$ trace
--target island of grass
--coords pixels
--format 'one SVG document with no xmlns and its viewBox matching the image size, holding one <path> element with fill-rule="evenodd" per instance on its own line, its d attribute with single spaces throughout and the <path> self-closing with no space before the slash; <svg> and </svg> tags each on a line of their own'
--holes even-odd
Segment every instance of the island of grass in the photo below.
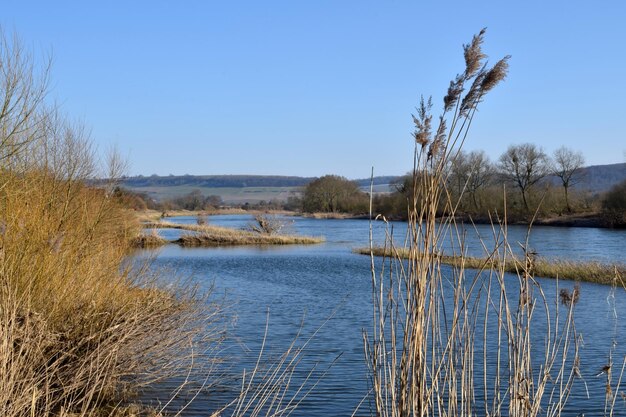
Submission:
<svg viewBox="0 0 626 417">
<path fill-rule="evenodd" d="M 168 241 L 164 239 L 152 238 L 151 235 L 143 235 L 148 237 L 144 239 L 138 239 L 137 242 L 142 242 L 149 241 L 150 245 L 136 245 L 142 247 L 153 247 L 168 243 L 172 243 L 177 244 L 183 247 L 206 247 L 229 246 L 258 245 L 271 245 L 318 244 L 324 242 L 324 237 L 318 237 L 302 236 L 271 233 L 262 233 L 255 231 L 234 229 L 210 225 L 197 225 L 179 224 L 161 221 L 145 223 L 144 227 L 149 229 L 164 228 L 168 228 L 186 230 L 194 233 L 187 234 L 182 236 L 178 239 L 172 241 Z"/>
<path fill-rule="evenodd" d="M 553 260 L 541 258 L 535 258 L 532 263 L 532 271 L 533 276 L 588 282 L 609 285 L 626 286 L 626 266 L 622 264 L 606 264 L 594 261 L 579 261 Z M 516 273 L 524 269 L 524 264 L 518 259 L 508 259 L 503 266 L 500 260 L 491 258 L 465 257 L 458 256 L 440 255 L 439 260 L 442 264 L 479 270 L 488 269 L 502 269 L 507 272 Z M 410 253 L 405 248 L 373 247 L 371 253 L 375 256 L 381 256 L 408 259 Z M 353 249 L 354 254 L 370 255 L 370 247 Z"/>
</svg>

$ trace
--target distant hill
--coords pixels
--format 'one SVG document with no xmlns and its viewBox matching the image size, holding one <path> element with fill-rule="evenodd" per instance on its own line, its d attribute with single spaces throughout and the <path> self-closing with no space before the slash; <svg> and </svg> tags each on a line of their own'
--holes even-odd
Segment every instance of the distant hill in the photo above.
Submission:
<svg viewBox="0 0 626 417">
<path fill-rule="evenodd" d="M 314 180 L 314 177 L 280 176 L 240 175 L 214 175 L 200 176 L 188 175 L 176 176 L 172 175 L 168 176 L 161 176 L 154 175 L 150 176 L 144 176 L 128 177 L 123 180 L 123 186 L 130 188 L 174 186 L 185 186 L 203 188 L 234 188 L 257 187 L 296 187 L 303 186 Z"/>
<path fill-rule="evenodd" d="M 141 176 L 127 177 L 122 180 L 121 186 L 130 190 L 143 193 L 158 201 L 162 201 L 167 199 L 184 195 L 194 190 L 200 190 L 204 196 L 217 195 L 221 197 L 226 204 L 257 203 L 261 201 L 279 200 L 284 201 L 290 196 L 299 193 L 301 189 L 318 177 L 278 176 L 248 175 L 206 175 L 202 176 L 188 175 L 177 176 L 173 175 L 165 176 L 152 175 L 150 176 Z M 400 177 L 392 176 L 374 177 L 375 192 L 389 192 L 389 183 Z M 355 180 L 365 190 L 369 189 L 370 179 Z"/>
<path fill-rule="evenodd" d="M 263 200 L 268 201 L 273 199 L 285 201 L 289 196 L 299 193 L 304 186 L 317 178 L 315 177 L 247 175 L 211 175 L 201 176 L 187 175 L 177 176 L 173 175 L 165 176 L 138 176 L 124 178 L 121 185 L 125 188 L 135 191 L 145 193 L 156 200 L 160 201 L 170 198 L 183 195 L 197 189 L 205 195 L 220 195 L 226 204 L 255 203 Z M 603 192 L 620 182 L 626 180 L 626 163 L 590 166 L 583 169 L 584 175 L 583 180 L 576 185 L 577 189 L 588 190 L 595 192 Z M 389 186 L 398 180 L 401 176 L 379 176 L 373 178 L 374 192 L 388 192 L 393 189 Z M 364 191 L 368 191 L 370 186 L 370 178 L 354 180 Z M 552 182 L 558 185 L 558 179 L 553 177 Z"/>
<path fill-rule="evenodd" d="M 579 189 L 589 190 L 593 192 L 602 192 L 606 191 L 616 184 L 626 180 L 626 163 L 618 163 L 620 164 L 600 165 L 591 166 L 583 168 L 583 178 L 581 182 L 575 186 Z"/>
</svg>

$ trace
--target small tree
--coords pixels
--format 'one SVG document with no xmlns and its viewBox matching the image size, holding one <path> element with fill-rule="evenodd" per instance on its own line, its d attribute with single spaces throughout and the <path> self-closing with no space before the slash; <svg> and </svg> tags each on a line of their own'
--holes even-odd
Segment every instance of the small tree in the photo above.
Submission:
<svg viewBox="0 0 626 417">
<path fill-rule="evenodd" d="M 531 143 L 526 143 L 519 145 L 513 145 L 509 147 L 505 153 L 500 156 L 499 162 L 499 167 L 502 174 L 505 178 L 514 184 L 520 190 L 524 206 L 527 212 L 529 210 L 528 199 L 528 194 L 530 189 L 550 173 L 548 157 L 542 149 Z"/>
<path fill-rule="evenodd" d="M 41 70 L 37 70 L 37 65 L 31 54 L 24 49 L 17 35 L 7 36 L 0 27 L 0 100 L 1 104 L 0 109 L 0 167 L 4 168 L 28 145 L 44 136 L 42 122 L 45 118 L 44 100 L 48 91 L 48 83 L 51 60 L 46 61 Z"/>
<path fill-rule="evenodd" d="M 480 205 L 478 203 L 477 195 L 479 191 L 489 185 L 495 174 L 495 169 L 485 152 L 481 150 L 481 151 L 471 151 L 468 158 L 468 163 L 470 166 L 470 175 L 467 187 L 468 192 L 471 197 L 474 208 L 478 210 Z"/>
<path fill-rule="evenodd" d="M 582 178 L 583 174 L 581 169 L 584 165 L 584 158 L 581 152 L 577 152 L 563 146 L 558 149 L 554 152 L 553 159 L 552 173 L 559 178 L 564 189 L 564 194 L 567 212 L 572 212 L 569 200 L 568 191 L 570 187 L 580 182 Z"/>
</svg>

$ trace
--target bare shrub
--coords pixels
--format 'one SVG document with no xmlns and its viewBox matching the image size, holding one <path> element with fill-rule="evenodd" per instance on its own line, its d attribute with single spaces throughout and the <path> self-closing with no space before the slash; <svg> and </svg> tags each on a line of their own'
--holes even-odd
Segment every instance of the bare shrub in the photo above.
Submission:
<svg viewBox="0 0 626 417">
<path fill-rule="evenodd" d="M 250 223 L 248 227 L 252 231 L 261 234 L 273 235 L 274 234 L 279 234 L 285 226 L 285 222 L 275 216 L 259 214 L 254 216 L 255 223 Z"/>
<path fill-rule="evenodd" d="M 12 43 L 0 34 L 0 154 L 0 370 L 0 415 L 8 417 L 45 416 L 88 416 L 126 399 L 140 387 L 170 376 L 187 373 L 196 356 L 203 353 L 197 346 L 213 347 L 220 335 L 215 324 L 221 310 L 204 299 L 191 285 L 161 285 L 157 277 L 149 273 L 148 265 L 128 261 L 131 240 L 139 234 L 139 224 L 108 190 L 92 188 L 84 185 L 96 166 L 88 134 L 83 124 L 70 123 L 56 111 L 44 107 L 45 83 L 36 76 L 33 63 L 16 40 Z M 121 166 L 116 159 L 114 168 Z"/>
</svg>

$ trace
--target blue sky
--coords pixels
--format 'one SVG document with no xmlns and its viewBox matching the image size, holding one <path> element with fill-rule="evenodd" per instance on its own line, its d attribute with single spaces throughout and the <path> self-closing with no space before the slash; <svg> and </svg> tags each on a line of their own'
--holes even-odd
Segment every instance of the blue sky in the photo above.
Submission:
<svg viewBox="0 0 626 417">
<path fill-rule="evenodd" d="M 494 161 L 512 143 L 535 142 L 549 153 L 563 145 L 584 152 L 588 164 L 626 163 L 626 144 L 624 98 L 626 94 L 626 1 L 608 1 L 438 2 L 430 1 L 177 1 L 37 2 L 2 0 L 1 24 L 5 32 L 16 32 L 27 47 L 40 55 L 53 55 L 51 98 L 60 103 L 67 114 L 86 121 L 100 150 L 115 144 L 130 159 L 130 174 L 263 174 L 317 176 L 332 173 L 352 178 L 368 177 L 372 165 L 378 175 L 399 175 L 409 170 L 412 161 L 411 116 L 421 94 L 429 96 L 439 105 L 450 79 L 463 70 L 462 45 L 483 27 L 488 27 L 484 49 L 492 63 L 506 54 L 512 55 L 509 78 L 486 98 L 472 127 L 466 150 L 484 149 Z"/>
</svg>

